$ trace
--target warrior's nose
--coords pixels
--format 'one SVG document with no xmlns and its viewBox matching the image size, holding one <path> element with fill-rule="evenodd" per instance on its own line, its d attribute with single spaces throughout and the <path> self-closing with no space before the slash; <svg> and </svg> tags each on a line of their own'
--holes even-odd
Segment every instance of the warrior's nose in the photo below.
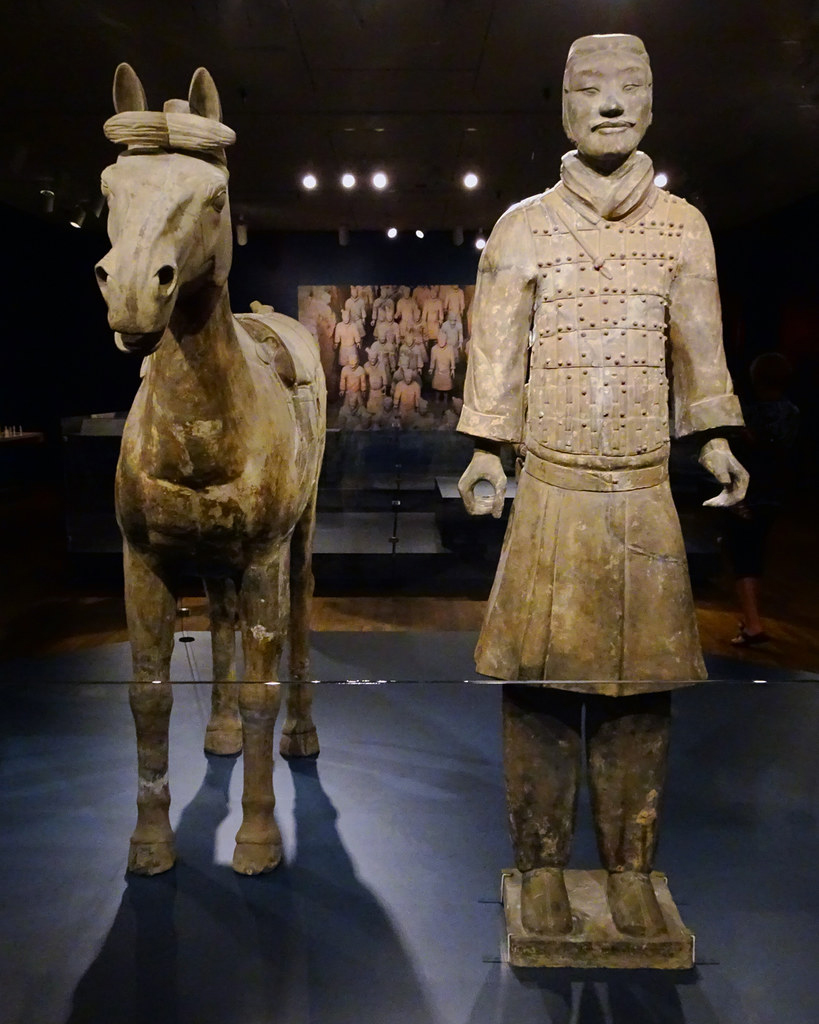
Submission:
<svg viewBox="0 0 819 1024">
<path fill-rule="evenodd" d="M 621 98 L 614 93 L 612 93 L 603 97 L 600 108 L 601 115 L 609 117 L 615 117 L 624 114 L 624 106 Z"/>
</svg>

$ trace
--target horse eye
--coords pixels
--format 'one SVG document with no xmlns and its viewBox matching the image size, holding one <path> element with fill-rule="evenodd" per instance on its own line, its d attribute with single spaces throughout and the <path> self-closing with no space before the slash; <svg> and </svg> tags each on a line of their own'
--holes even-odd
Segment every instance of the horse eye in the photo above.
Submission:
<svg viewBox="0 0 819 1024">
<path fill-rule="evenodd" d="M 224 189 L 217 192 L 211 199 L 211 205 L 217 212 L 221 212 L 225 207 L 227 196 L 226 190 Z"/>
</svg>

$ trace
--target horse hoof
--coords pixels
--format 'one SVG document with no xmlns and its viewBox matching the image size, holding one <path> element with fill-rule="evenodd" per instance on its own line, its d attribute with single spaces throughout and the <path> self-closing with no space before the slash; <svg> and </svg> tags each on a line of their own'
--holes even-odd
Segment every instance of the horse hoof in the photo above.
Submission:
<svg viewBox="0 0 819 1024">
<path fill-rule="evenodd" d="M 145 876 L 151 876 L 165 872 L 174 866 L 176 858 L 174 846 L 171 841 L 148 842 L 131 840 L 130 845 L 127 870 L 134 874 Z"/>
<path fill-rule="evenodd" d="M 241 752 L 243 744 L 241 725 L 235 728 L 207 728 L 205 737 L 204 748 L 205 753 L 226 756 L 235 755 Z"/>
<path fill-rule="evenodd" d="M 298 757 L 316 757 L 320 751 L 317 730 L 313 727 L 310 731 L 289 734 L 283 732 L 280 741 L 280 754 L 286 759 Z"/>
<path fill-rule="evenodd" d="M 241 842 L 236 844 L 232 863 L 233 869 L 236 873 L 247 875 L 255 875 L 271 871 L 276 868 L 282 858 L 282 847 L 280 843 L 272 843 L 266 844 Z"/>
</svg>

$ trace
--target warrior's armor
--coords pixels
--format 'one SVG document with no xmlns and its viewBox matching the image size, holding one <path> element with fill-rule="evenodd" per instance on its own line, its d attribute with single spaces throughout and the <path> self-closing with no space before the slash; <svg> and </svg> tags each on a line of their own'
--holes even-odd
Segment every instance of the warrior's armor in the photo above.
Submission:
<svg viewBox="0 0 819 1024">
<path fill-rule="evenodd" d="M 667 484 L 669 435 L 679 436 L 743 422 L 724 359 L 713 249 L 707 224 L 695 207 L 655 186 L 650 158 L 638 152 L 629 159 L 614 206 L 601 214 L 583 188 L 589 174 L 571 153 L 564 160 L 561 184 L 512 207 L 497 224 L 481 257 L 474 303 L 473 333 L 459 430 L 477 437 L 513 443 L 526 458 L 513 516 L 477 654 L 479 669 L 502 678 L 649 678 L 654 681 L 702 678 L 703 670 L 681 539 Z M 622 578 L 623 592 L 656 585 L 657 635 L 646 640 L 646 623 L 635 622 L 615 585 L 609 601 L 603 592 L 609 580 Z M 622 502 L 592 510 L 596 492 L 627 492 Z M 532 530 L 542 537 L 539 566 L 532 563 Z M 671 524 L 658 540 L 651 537 L 650 520 Z M 587 604 L 593 636 L 589 637 L 579 616 Z M 571 524 L 588 520 L 584 540 Z M 588 579 L 589 600 L 578 595 L 582 579 Z M 541 488 L 556 488 L 550 498 Z"/>
</svg>

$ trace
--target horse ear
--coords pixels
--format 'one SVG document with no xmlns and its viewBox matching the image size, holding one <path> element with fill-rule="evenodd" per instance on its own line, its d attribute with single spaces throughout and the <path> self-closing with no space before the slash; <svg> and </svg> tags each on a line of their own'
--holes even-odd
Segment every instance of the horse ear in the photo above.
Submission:
<svg viewBox="0 0 819 1024">
<path fill-rule="evenodd" d="M 191 81 L 189 93 L 189 104 L 191 112 L 220 122 L 222 118 L 222 110 L 218 91 L 211 75 L 203 66 L 195 71 Z"/>
<path fill-rule="evenodd" d="M 115 72 L 113 88 L 113 94 L 114 106 L 116 113 L 128 111 L 147 111 L 147 99 L 141 83 L 134 69 L 127 63 L 120 63 Z"/>
</svg>

